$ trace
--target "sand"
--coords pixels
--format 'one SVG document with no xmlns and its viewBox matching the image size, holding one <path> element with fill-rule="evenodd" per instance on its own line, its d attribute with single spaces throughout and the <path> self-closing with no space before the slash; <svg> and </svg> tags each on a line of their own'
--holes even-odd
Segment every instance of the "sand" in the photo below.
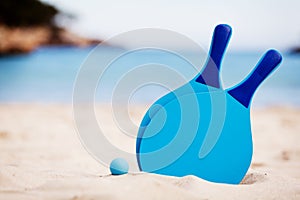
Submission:
<svg viewBox="0 0 300 200">
<path fill-rule="evenodd" d="M 82 146 L 75 130 L 74 125 L 71 105 L 6 104 L 1 104 L 0 112 L 0 199 L 104 199 L 232 199 L 300 199 L 300 109 L 283 107 L 257 109 L 252 112 L 252 121 L 254 149 L 254 154 L 251 167 L 243 181 L 240 185 L 232 185 L 211 183 L 194 176 L 188 176 L 180 178 L 143 173 L 132 173 L 120 176 L 111 176 L 108 169 L 93 159 Z M 139 118 L 143 113 L 143 109 L 137 107 L 132 113 Z"/>
</svg>

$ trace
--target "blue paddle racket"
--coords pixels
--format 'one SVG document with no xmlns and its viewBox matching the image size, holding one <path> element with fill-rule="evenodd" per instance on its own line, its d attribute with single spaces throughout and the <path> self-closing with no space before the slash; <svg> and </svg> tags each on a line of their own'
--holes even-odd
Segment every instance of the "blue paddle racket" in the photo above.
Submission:
<svg viewBox="0 0 300 200">
<path fill-rule="evenodd" d="M 250 165 L 252 157 L 252 140 L 250 114 L 250 105 L 252 96 L 258 87 L 269 74 L 278 66 L 282 59 L 281 55 L 276 50 L 269 50 L 246 79 L 236 86 L 230 89 L 222 90 L 219 79 L 219 71 L 223 55 L 231 35 L 231 28 L 227 25 L 219 25 L 215 28 L 210 51 L 210 56 L 207 61 L 206 65 L 201 73 L 193 79 L 184 85 L 161 98 L 152 105 L 144 116 L 139 129 L 136 147 L 137 158 L 139 166 L 142 171 L 160 174 L 177 176 L 194 175 L 210 181 L 224 183 L 238 184 L 244 177 Z"/>
</svg>

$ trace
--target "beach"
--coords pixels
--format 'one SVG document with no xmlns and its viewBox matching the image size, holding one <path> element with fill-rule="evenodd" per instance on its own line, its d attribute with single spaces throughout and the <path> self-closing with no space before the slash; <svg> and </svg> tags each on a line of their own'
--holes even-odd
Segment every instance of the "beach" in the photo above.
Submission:
<svg viewBox="0 0 300 200">
<path fill-rule="evenodd" d="M 162 199 L 244 200 L 300 200 L 300 61 L 299 24 L 294 20 L 300 18 L 300 1 L 263 1 L 216 3 L 212 1 L 173 2 L 147 1 L 75 1 L 71 2 L 55 0 L 0 0 L 0 200 L 58 200 L 158 200 Z M 143 172 L 140 168 L 147 172 L 158 170 L 162 174 L 187 175 L 182 177 L 169 176 Z M 251 125 L 247 124 L 249 119 L 250 110 Z M 158 104 L 149 109 L 154 102 Z M 207 181 L 213 180 L 221 183 Z"/>
<path fill-rule="evenodd" d="M 138 199 L 300 199 L 300 193 L 300 116 L 300 108 L 292 107 L 271 107 L 255 108 L 251 114 L 254 149 L 251 167 L 241 184 L 234 185 L 211 183 L 194 176 L 176 177 L 166 176 L 144 173 L 131 173 L 119 176 L 110 175 L 109 169 L 96 161 L 83 147 L 76 132 L 71 104 L 1 103 L 0 108 L 0 199 L 80 199 L 127 199 L 131 200 Z M 138 119 L 145 111 L 137 106 L 131 113 Z M 98 105 L 103 107 L 102 112 L 106 109 L 104 105 Z"/>
</svg>

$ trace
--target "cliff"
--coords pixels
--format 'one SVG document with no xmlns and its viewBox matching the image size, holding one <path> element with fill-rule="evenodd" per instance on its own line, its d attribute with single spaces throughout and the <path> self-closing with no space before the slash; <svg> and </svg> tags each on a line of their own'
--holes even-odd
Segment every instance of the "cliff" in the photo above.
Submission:
<svg viewBox="0 0 300 200">
<path fill-rule="evenodd" d="M 37 0 L 0 0 L 0 54 L 23 53 L 29 52 L 37 48 L 42 45 L 63 45 L 84 46 L 101 43 L 101 41 L 84 38 L 76 35 L 63 28 L 57 26 L 55 22 L 55 17 L 62 14 L 58 9 L 53 6 Z"/>
<path fill-rule="evenodd" d="M 38 26 L 16 27 L 9 27 L 0 23 L 0 54 L 5 54 L 26 53 L 30 52 L 34 50 L 40 46 L 49 45 L 62 45 L 79 46 L 79 47 L 92 45 L 97 44 L 101 42 L 101 40 L 95 40 L 82 37 L 72 33 L 65 29 L 61 28 L 52 27 L 44 26 Z"/>
</svg>

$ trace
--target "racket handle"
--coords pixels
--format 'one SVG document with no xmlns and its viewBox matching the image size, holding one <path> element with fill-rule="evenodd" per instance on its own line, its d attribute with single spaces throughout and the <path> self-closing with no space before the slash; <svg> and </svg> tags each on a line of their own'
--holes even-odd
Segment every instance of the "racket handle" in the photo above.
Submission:
<svg viewBox="0 0 300 200">
<path fill-rule="evenodd" d="M 267 77 L 280 63 L 282 61 L 282 57 L 280 53 L 275 50 L 269 50 L 263 57 L 249 76 L 242 82 L 237 86 L 227 92 L 236 99 L 242 104 L 246 107 L 248 108 L 249 105 L 251 101 L 253 95 L 258 87 Z"/>
<path fill-rule="evenodd" d="M 196 82 L 197 82 L 211 86 L 218 88 L 220 88 L 219 73 L 219 71 L 222 59 L 228 43 L 231 36 L 232 30 L 230 26 L 225 24 L 221 24 L 215 27 L 212 42 L 210 49 L 210 55 L 207 62 L 205 67 L 201 74 L 196 80 Z"/>
</svg>

